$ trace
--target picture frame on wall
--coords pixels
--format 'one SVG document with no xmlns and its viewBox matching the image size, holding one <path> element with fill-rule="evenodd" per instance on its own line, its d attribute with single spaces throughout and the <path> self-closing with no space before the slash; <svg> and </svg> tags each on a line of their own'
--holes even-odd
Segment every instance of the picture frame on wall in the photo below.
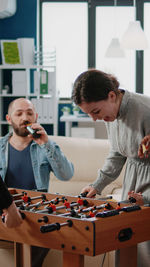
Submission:
<svg viewBox="0 0 150 267">
<path fill-rule="evenodd" d="M 4 65 L 13 65 L 18 66 L 22 64 L 22 60 L 21 51 L 20 42 L 17 40 L 2 40 L 0 41 L 1 43 L 1 47 L 2 63 Z"/>
</svg>

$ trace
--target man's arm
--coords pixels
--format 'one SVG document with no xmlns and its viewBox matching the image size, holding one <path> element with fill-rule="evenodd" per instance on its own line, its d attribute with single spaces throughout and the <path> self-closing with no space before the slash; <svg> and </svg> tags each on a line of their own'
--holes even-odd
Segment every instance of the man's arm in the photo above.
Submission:
<svg viewBox="0 0 150 267">
<path fill-rule="evenodd" d="M 49 163 L 51 166 L 55 176 L 60 180 L 65 181 L 70 180 L 72 177 L 74 173 L 74 167 L 73 165 L 67 158 L 61 150 L 59 146 L 53 141 L 49 139 L 49 141 L 45 144 L 40 147 L 45 151 L 45 155 L 47 156 L 47 161 L 48 159 Z"/>
<path fill-rule="evenodd" d="M 58 145 L 54 142 L 49 139 L 47 134 L 45 130 L 40 124 L 36 123 L 35 123 L 31 125 L 31 128 L 37 131 L 36 133 L 40 135 L 39 138 L 34 138 L 30 133 L 29 137 L 33 139 L 44 151 L 48 161 L 51 166 L 55 176 L 59 179 L 65 181 L 71 179 L 74 173 L 74 169 L 73 165 L 66 157 L 63 153 Z"/>
</svg>

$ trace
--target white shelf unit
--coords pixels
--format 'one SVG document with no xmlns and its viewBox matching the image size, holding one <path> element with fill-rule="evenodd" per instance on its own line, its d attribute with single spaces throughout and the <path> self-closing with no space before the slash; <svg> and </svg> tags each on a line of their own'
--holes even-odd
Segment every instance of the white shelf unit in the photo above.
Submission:
<svg viewBox="0 0 150 267">
<path fill-rule="evenodd" d="M 43 119 L 42 117 L 37 120 L 41 124 L 53 125 L 53 134 L 56 135 L 58 134 L 58 94 L 56 88 L 56 66 L 35 65 L 26 66 L 24 65 L 0 65 L 0 137 L 2 134 L 2 129 L 3 125 L 7 125 L 8 124 L 6 120 L 4 118 L 4 108 L 3 110 L 4 105 L 4 101 L 6 101 L 6 98 L 15 98 L 24 97 L 29 99 L 34 102 L 34 99 L 37 99 L 36 111 L 39 113 L 38 106 L 39 108 L 39 102 L 42 101 L 41 98 L 43 101 L 47 101 L 47 106 L 49 106 L 50 110 L 50 116 L 47 120 L 47 118 Z M 3 85 L 4 87 L 3 80 L 3 71 L 6 70 L 12 70 L 10 71 L 19 70 L 24 70 L 26 74 L 26 90 L 25 94 L 13 94 L 13 90 L 12 93 L 7 93 L 3 94 L 2 91 Z M 40 87 L 38 92 L 35 93 L 35 88 L 33 83 L 33 93 L 31 93 L 31 83 L 30 85 L 31 77 L 31 70 L 35 70 L 40 72 L 40 70 L 47 70 L 51 72 L 53 72 L 53 87 L 51 87 L 50 92 L 51 93 L 45 94 L 40 94 Z M 48 82 L 51 83 L 51 81 Z"/>
</svg>

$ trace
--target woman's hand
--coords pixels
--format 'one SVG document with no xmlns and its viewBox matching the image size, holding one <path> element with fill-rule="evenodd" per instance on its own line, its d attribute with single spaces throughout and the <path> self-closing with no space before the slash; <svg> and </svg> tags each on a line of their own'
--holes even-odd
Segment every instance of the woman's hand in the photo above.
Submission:
<svg viewBox="0 0 150 267">
<path fill-rule="evenodd" d="M 141 206 L 144 205 L 143 197 L 141 192 L 137 193 L 133 192 L 135 191 L 131 191 L 129 192 L 128 193 L 128 199 L 132 197 L 136 199 L 136 204 Z"/>
<path fill-rule="evenodd" d="M 82 193 L 86 193 L 87 192 L 89 193 L 85 196 L 88 198 L 89 197 L 90 198 L 95 197 L 96 193 L 97 193 L 96 189 L 95 189 L 91 186 L 90 185 L 85 187 L 84 187 L 81 192 Z"/>
<path fill-rule="evenodd" d="M 149 156 L 150 152 L 150 135 L 148 135 L 144 137 L 141 142 L 140 147 L 139 145 L 138 156 L 141 158 L 145 158 L 143 157 L 147 158 Z"/>
</svg>

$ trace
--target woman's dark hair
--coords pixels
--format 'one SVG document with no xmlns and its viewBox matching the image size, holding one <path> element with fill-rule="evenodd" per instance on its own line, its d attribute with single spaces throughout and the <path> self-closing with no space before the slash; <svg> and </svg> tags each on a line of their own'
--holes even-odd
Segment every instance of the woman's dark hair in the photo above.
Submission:
<svg viewBox="0 0 150 267">
<path fill-rule="evenodd" d="M 107 99 L 110 91 L 114 91 L 118 96 L 119 92 L 119 83 L 117 79 L 113 76 L 104 72 L 98 70 L 92 69 L 87 71 L 80 74 L 77 78 L 74 83 L 72 94 L 72 100 L 78 105 L 84 102 L 90 103 L 91 102 L 96 102 L 98 101 Z"/>
</svg>

